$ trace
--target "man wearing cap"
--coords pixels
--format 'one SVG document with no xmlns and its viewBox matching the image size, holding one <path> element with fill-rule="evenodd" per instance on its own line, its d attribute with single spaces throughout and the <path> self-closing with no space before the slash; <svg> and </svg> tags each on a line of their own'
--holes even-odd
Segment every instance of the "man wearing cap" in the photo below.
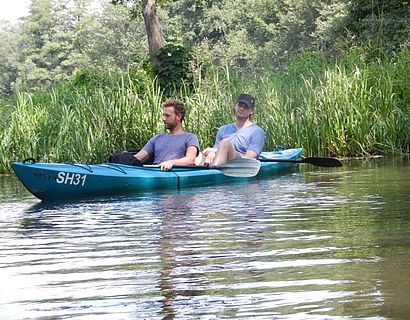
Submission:
<svg viewBox="0 0 410 320">
<path fill-rule="evenodd" d="M 217 133 L 214 147 L 205 149 L 202 153 L 206 157 L 204 163 L 209 164 L 216 165 L 225 163 L 239 157 L 253 158 L 257 158 L 263 149 L 265 134 L 264 130 L 251 121 L 252 114 L 255 112 L 255 98 L 248 94 L 241 94 L 238 98 L 233 108 L 233 112 L 236 120 L 234 123 L 221 126 Z"/>
</svg>

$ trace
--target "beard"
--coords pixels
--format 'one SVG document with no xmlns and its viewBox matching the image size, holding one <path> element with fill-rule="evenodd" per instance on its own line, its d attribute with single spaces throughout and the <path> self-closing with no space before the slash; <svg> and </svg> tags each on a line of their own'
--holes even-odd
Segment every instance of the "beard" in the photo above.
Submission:
<svg viewBox="0 0 410 320">
<path fill-rule="evenodd" d="M 176 126 L 174 123 L 164 123 L 164 125 L 165 129 L 170 130 L 174 129 Z"/>
</svg>

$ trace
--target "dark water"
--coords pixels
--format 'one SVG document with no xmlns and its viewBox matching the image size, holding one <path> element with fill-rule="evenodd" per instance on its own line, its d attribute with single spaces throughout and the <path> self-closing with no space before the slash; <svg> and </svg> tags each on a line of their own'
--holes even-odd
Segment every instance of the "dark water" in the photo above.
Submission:
<svg viewBox="0 0 410 320">
<path fill-rule="evenodd" d="M 45 206 L 27 193 L 13 176 L 0 176 L 0 319 L 347 319 L 410 319 L 410 161 L 405 158 L 350 163 L 339 169 L 324 169 L 306 166 L 299 171 L 285 176 L 242 184 L 166 193 L 141 195 L 130 198 Z"/>
</svg>

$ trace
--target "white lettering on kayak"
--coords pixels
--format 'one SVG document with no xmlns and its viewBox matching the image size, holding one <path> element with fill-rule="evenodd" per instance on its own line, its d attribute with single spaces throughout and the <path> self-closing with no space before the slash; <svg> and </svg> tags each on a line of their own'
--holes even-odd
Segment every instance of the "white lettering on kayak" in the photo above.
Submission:
<svg viewBox="0 0 410 320">
<path fill-rule="evenodd" d="M 60 184 L 66 184 L 78 186 L 79 185 L 84 186 L 86 181 L 87 175 L 78 174 L 78 173 L 58 172 L 56 182 Z"/>
</svg>

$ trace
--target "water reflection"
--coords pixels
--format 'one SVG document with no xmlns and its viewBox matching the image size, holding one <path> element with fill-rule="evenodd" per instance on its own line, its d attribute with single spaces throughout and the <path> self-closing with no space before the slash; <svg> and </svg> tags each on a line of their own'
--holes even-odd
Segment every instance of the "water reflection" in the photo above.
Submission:
<svg viewBox="0 0 410 320">
<path fill-rule="evenodd" d="M 13 200 L 32 199 L 31 195 L 23 186 L 14 175 L 0 175 L 0 206 L 3 202 L 7 203 Z"/>
<path fill-rule="evenodd" d="M 175 276 L 174 270 L 179 267 L 189 267 L 191 263 L 190 259 L 185 259 L 185 257 L 189 257 L 194 253 L 186 245 L 186 243 L 195 242 L 196 227 L 192 220 L 192 213 L 190 205 L 190 197 L 178 196 L 166 196 L 158 200 L 158 211 L 163 215 L 160 242 L 159 240 L 161 262 L 160 277 L 159 283 L 160 285 L 160 293 L 164 298 L 162 314 L 165 319 L 174 319 L 176 313 L 174 309 L 174 305 L 175 299 L 179 296 L 186 296 L 195 295 L 195 293 L 184 290 L 178 290 L 174 283 L 178 283 L 181 279 Z M 185 284 L 193 281 L 188 273 L 182 280 Z"/>
<path fill-rule="evenodd" d="M 180 192 L 148 194 L 132 197 L 67 204 L 43 204 L 30 197 L 9 194 L 0 204 L 0 318 L 8 319 L 119 318 L 173 319 L 223 318 L 282 319 L 337 319 L 341 318 L 382 319 L 405 319 L 410 312 L 407 301 L 410 293 L 410 233 L 408 164 L 397 167 L 371 163 L 355 164 L 339 169 L 308 168 L 285 176 L 225 186 L 188 189 Z"/>
</svg>

